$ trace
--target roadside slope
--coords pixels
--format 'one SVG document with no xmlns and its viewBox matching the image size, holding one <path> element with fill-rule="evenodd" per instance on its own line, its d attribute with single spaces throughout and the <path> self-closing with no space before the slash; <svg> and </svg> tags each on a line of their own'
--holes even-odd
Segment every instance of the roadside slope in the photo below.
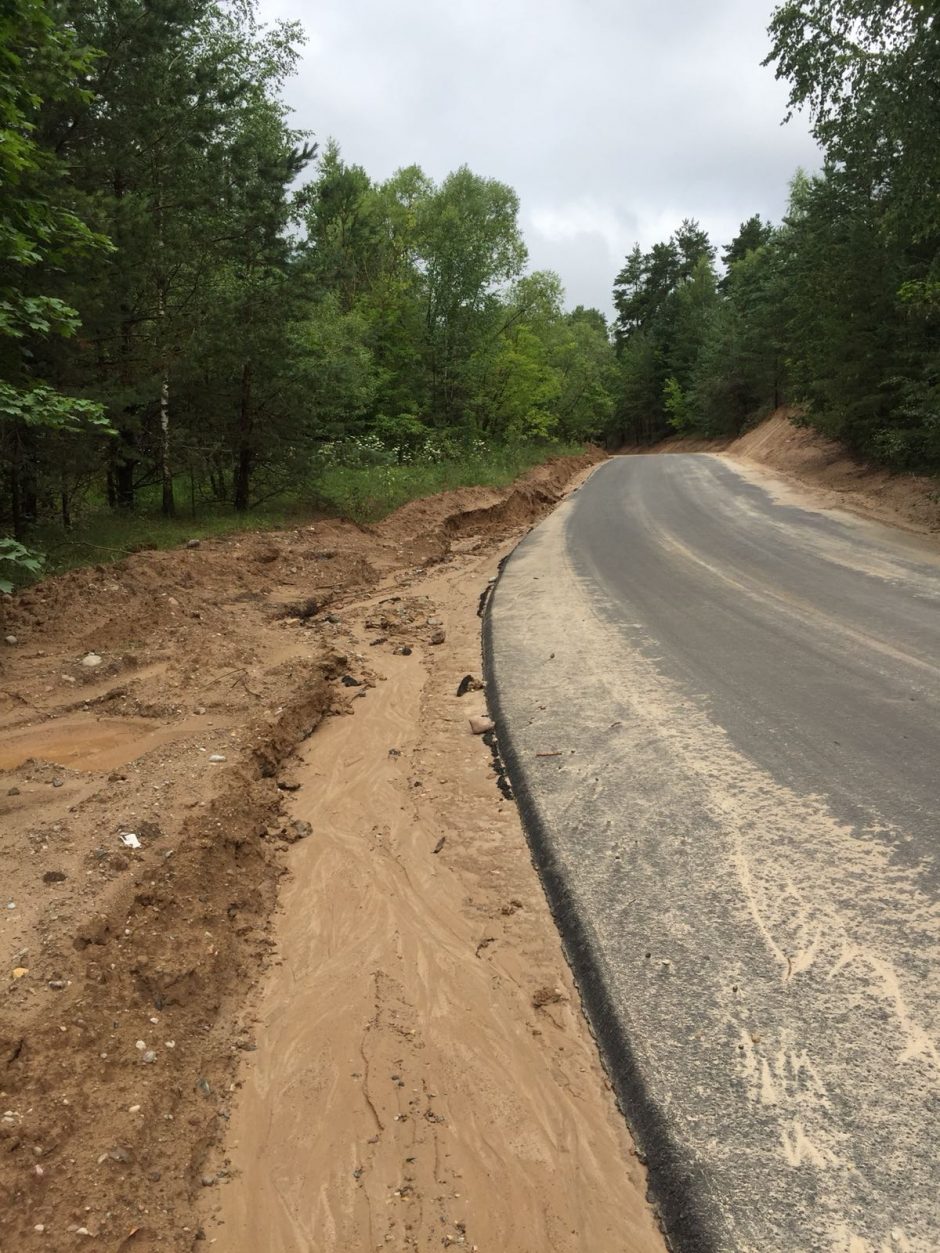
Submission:
<svg viewBox="0 0 940 1253">
<path fill-rule="evenodd" d="M 798 426 L 792 420 L 794 409 L 784 406 L 744 435 L 730 441 L 682 437 L 672 438 L 647 451 L 657 453 L 714 452 L 733 460 L 768 469 L 791 485 L 811 493 L 818 507 L 837 508 L 921 534 L 940 533 L 940 481 L 929 476 L 897 473 L 854 458 L 842 444 L 824 437 L 812 427 Z"/>
</svg>

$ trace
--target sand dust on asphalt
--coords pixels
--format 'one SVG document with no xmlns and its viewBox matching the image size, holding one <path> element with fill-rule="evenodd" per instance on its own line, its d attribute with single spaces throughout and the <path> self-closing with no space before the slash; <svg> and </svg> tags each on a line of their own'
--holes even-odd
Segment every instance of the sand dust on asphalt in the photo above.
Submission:
<svg viewBox="0 0 940 1253">
<path fill-rule="evenodd" d="M 940 498 L 935 477 L 896 472 L 854 457 L 845 446 L 822 435 L 816 428 L 798 424 L 799 411 L 791 406 L 782 406 L 753 428 L 734 439 L 711 440 L 699 437 L 672 437 L 651 448 L 637 450 L 667 453 L 707 452 L 721 455 L 780 496 L 788 487 L 794 497 L 811 502 L 811 507 L 841 510 L 915 534 L 936 538 L 940 531 Z"/>
</svg>

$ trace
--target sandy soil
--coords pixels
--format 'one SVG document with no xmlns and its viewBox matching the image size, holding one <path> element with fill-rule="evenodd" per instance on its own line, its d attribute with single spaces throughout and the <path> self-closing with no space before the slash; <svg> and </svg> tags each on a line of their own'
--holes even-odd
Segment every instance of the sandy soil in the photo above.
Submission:
<svg viewBox="0 0 940 1253">
<path fill-rule="evenodd" d="M 940 486 L 935 478 L 910 474 L 900 474 L 856 460 L 841 444 L 825 438 L 812 428 L 796 426 L 792 420 L 793 410 L 784 406 L 739 439 L 718 441 L 678 437 L 659 444 L 654 452 L 718 452 L 734 460 L 765 468 L 792 485 L 811 490 L 817 506 L 841 509 L 916 533 L 933 535 L 940 532 Z"/>
<path fill-rule="evenodd" d="M 466 727 L 483 693 L 454 694 L 461 676 L 479 671 L 477 600 L 507 543 L 550 508 L 592 458 L 543 466 L 510 490 L 469 489 L 409 505 L 375 529 L 329 520 L 301 530 L 207 541 L 188 551 L 140 553 L 115 566 L 73 572 L 1 602 L 0 673 L 0 971 L 7 987 L 0 1019 L 0 1249 L 191 1249 L 206 1240 L 232 1250 L 474 1247 L 484 1250 L 661 1249 L 641 1170 L 607 1088 L 511 805 L 497 789 L 488 747 Z"/>
</svg>

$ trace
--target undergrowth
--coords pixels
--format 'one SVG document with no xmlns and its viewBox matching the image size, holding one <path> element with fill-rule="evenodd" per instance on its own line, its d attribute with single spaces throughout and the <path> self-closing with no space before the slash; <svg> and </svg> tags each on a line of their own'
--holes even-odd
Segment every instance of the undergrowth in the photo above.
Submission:
<svg viewBox="0 0 940 1253">
<path fill-rule="evenodd" d="M 156 489 L 140 491 L 134 512 L 116 512 L 102 502 L 89 501 L 77 512 L 69 529 L 49 522 L 34 528 L 28 538 L 29 548 L 43 556 L 41 572 L 22 571 L 18 583 L 85 565 L 113 562 L 142 549 L 169 549 L 192 539 L 294 526 L 322 516 L 342 516 L 359 523 L 375 523 L 409 501 L 460 487 L 485 486 L 496 488 L 505 486 L 533 467 L 557 456 L 581 454 L 584 445 L 516 445 L 476 449 L 457 458 L 407 464 L 324 464 L 309 483 L 280 492 L 241 515 L 222 503 L 187 501 L 187 482 L 180 481 L 178 517 L 165 519 L 160 512 Z"/>
</svg>

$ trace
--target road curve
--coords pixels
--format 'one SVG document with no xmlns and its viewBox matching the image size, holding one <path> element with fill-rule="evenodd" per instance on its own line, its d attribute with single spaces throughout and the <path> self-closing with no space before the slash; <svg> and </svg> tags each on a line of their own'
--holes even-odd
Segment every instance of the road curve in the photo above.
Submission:
<svg viewBox="0 0 940 1253">
<path fill-rule="evenodd" d="M 489 692 L 501 747 L 586 1005 L 620 1097 L 650 1164 L 652 1185 L 668 1231 L 678 1249 L 853 1253 L 931 1253 L 940 1248 L 940 878 L 937 865 L 940 764 L 940 560 L 924 541 L 841 514 L 814 510 L 765 477 L 708 454 L 613 458 L 516 548 L 493 591 L 485 631 Z"/>
</svg>

